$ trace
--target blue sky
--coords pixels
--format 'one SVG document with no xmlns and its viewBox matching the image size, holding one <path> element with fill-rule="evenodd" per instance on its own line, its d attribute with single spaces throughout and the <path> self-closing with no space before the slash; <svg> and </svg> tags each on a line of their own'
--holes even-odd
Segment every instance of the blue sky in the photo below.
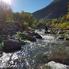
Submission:
<svg viewBox="0 0 69 69">
<path fill-rule="evenodd" d="M 31 12 L 31 13 L 36 11 L 40 9 L 45 7 L 50 4 L 53 0 L 16 0 L 15 3 L 14 7 L 13 5 L 12 7 L 13 11 L 18 12 L 23 11 L 27 12 Z"/>
</svg>

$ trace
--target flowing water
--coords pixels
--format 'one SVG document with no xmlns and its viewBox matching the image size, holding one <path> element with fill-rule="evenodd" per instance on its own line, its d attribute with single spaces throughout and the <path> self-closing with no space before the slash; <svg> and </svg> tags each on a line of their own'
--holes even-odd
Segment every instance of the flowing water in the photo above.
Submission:
<svg viewBox="0 0 69 69">
<path fill-rule="evenodd" d="M 61 46 L 64 47 L 65 47 L 66 44 L 64 43 L 67 42 L 63 40 L 61 41 L 62 40 L 57 40 L 55 36 L 53 35 L 47 34 L 49 35 L 45 34 L 44 33 L 44 29 L 43 31 L 39 32 L 41 31 L 35 31 L 38 32 L 43 38 L 44 39 L 40 40 L 38 38 L 36 42 L 25 41 L 27 42 L 26 45 L 23 45 L 21 50 L 17 52 L 11 53 L 3 53 L 3 55 L 4 56 L 0 57 L 0 68 L 3 69 L 1 68 L 5 69 L 9 68 L 14 69 L 42 69 L 44 68 L 39 68 L 37 67 L 41 67 L 37 65 L 40 63 L 37 63 L 37 60 L 40 58 L 37 59 L 36 57 L 40 54 L 41 55 L 42 54 L 46 54 L 47 55 L 51 53 L 52 51 Z M 46 64 L 49 66 L 51 66 L 51 69 L 69 69 L 67 68 L 68 66 L 58 63 L 56 63 L 53 61 Z M 69 48 L 68 46 L 67 46 L 68 51 L 67 49 L 68 52 Z"/>
</svg>

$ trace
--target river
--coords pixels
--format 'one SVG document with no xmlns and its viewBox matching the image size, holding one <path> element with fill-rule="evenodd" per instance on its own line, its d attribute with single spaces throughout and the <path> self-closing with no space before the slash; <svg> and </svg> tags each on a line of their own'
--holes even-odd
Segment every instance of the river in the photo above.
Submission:
<svg viewBox="0 0 69 69">
<path fill-rule="evenodd" d="M 62 40 L 57 40 L 55 36 L 56 35 L 48 34 L 44 34 L 44 30 L 40 31 L 36 30 L 35 32 L 39 33 L 42 37 L 44 39 L 40 40 L 38 38 L 36 42 L 25 41 L 26 43 L 26 44 L 22 46 L 21 50 L 13 53 L 4 53 L 3 51 L 3 55 L 4 56 L 0 57 L 0 69 L 8 69 L 6 68 L 15 69 L 46 69 L 48 68 L 43 68 L 43 66 L 47 65 L 51 67 L 50 69 L 69 69 L 69 66 L 65 64 L 57 63 L 53 61 L 47 62 L 49 63 L 44 63 L 44 65 L 40 63 L 43 62 L 39 60 L 41 60 L 39 56 L 45 54 L 43 55 L 48 55 L 53 51 L 55 51 L 55 49 L 60 47 L 60 46 L 65 48 L 67 52 L 68 50 L 69 52 L 69 46 L 65 46 L 67 45 L 68 42 L 68 45 L 69 45 L 68 41 Z"/>
</svg>

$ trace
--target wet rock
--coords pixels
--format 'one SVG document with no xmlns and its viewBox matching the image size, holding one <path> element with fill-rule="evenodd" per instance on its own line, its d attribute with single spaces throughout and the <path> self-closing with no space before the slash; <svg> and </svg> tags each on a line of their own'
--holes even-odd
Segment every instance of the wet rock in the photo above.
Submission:
<svg viewBox="0 0 69 69">
<path fill-rule="evenodd" d="M 69 59 L 59 59 L 61 58 L 55 59 L 55 58 L 48 61 L 55 61 L 55 62 L 64 64 L 69 65 Z"/>
<path fill-rule="evenodd" d="M 23 41 L 24 39 L 26 40 L 33 41 L 31 42 L 36 42 L 36 39 L 42 39 L 42 37 L 37 33 L 30 31 L 26 31 L 22 33 L 21 32 L 20 36 L 22 39 Z"/>
<path fill-rule="evenodd" d="M 39 39 L 43 39 L 42 38 L 38 33 L 34 33 L 34 36 Z"/>
<path fill-rule="evenodd" d="M 49 31 L 45 31 L 45 34 L 51 34 L 51 30 L 47 30 Z"/>
<path fill-rule="evenodd" d="M 31 36 L 27 36 L 27 39 L 33 42 L 36 42 L 36 38 Z"/>
<path fill-rule="evenodd" d="M 64 40 L 66 38 L 62 35 L 61 35 L 57 37 L 57 39 L 62 40 Z"/>
<path fill-rule="evenodd" d="M 64 37 L 60 37 L 57 39 L 64 40 Z"/>
<path fill-rule="evenodd" d="M 20 38 L 23 40 L 28 40 L 34 42 L 36 42 L 36 38 L 32 36 L 32 34 L 28 32 L 25 32 L 20 34 Z"/>
<path fill-rule="evenodd" d="M 11 52 L 15 52 L 16 51 L 21 50 L 21 44 L 18 40 L 8 39 L 10 40 L 5 40 L 4 42 L 4 46 L 2 50 L 3 52 L 7 52 L 7 53 Z"/>
<path fill-rule="evenodd" d="M 62 30 L 58 30 L 58 32 L 57 30 L 58 34 L 64 34 L 66 32 Z"/>
<path fill-rule="evenodd" d="M 29 32 L 27 33 L 33 37 L 37 38 L 38 39 L 42 39 L 42 37 L 37 33 L 33 32 Z"/>
<path fill-rule="evenodd" d="M 42 69 L 67 69 L 67 65 L 62 64 L 54 62 L 55 61 L 50 61 L 52 62 L 49 62 L 42 67 Z"/>
</svg>

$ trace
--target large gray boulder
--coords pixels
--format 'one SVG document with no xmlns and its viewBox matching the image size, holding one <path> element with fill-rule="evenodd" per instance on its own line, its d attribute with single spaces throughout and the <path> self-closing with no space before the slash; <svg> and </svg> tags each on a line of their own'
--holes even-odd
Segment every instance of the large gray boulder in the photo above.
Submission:
<svg viewBox="0 0 69 69">
<path fill-rule="evenodd" d="M 8 39 L 10 40 L 6 40 L 5 39 L 4 44 L 2 51 L 5 52 L 10 53 L 8 52 L 13 52 L 17 51 L 21 49 L 21 44 L 18 40 Z"/>
</svg>

